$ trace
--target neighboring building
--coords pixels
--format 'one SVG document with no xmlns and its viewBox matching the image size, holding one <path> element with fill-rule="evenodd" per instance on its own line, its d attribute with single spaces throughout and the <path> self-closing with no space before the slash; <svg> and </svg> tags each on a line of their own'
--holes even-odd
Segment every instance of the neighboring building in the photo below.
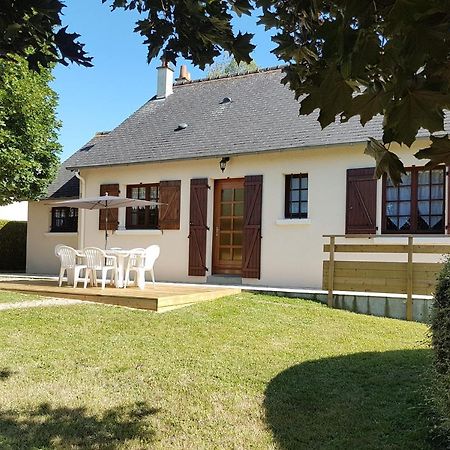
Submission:
<svg viewBox="0 0 450 450">
<path fill-rule="evenodd" d="M 278 67 L 245 75 L 198 81 L 179 80 L 173 87 L 173 71 L 167 67 L 159 67 L 157 95 L 110 133 L 100 133 L 64 163 L 55 182 L 50 187 L 48 200 L 29 204 L 27 271 L 31 273 L 56 273 L 58 265 L 53 249 L 56 244 L 65 243 L 74 247 L 103 246 L 104 216 L 95 211 L 79 211 L 50 206 L 53 200 L 81 196 L 90 197 L 105 193 L 157 200 L 165 204 L 159 208 L 123 209 L 113 212 L 109 221 L 115 229 L 109 241 L 111 246 L 129 248 L 160 244 L 161 254 L 156 266 L 157 279 L 169 281 L 207 282 L 209 275 L 239 277 L 246 284 L 292 287 L 321 287 L 324 234 L 384 234 L 407 233 L 430 234 L 436 243 L 447 232 L 447 175 L 443 167 L 432 171 L 419 168 L 424 164 L 412 156 L 414 150 L 424 146 L 427 141 L 419 136 L 412 150 L 397 148 L 397 152 L 410 169 L 405 183 L 398 189 L 385 180 L 373 180 L 374 161 L 363 153 L 367 138 L 381 136 L 381 118 L 372 119 L 363 129 L 355 117 L 343 124 L 334 124 L 321 131 L 316 115 L 298 116 L 299 105 L 291 90 L 279 83 L 283 75 Z"/>
<path fill-rule="evenodd" d="M 8 205 L 0 206 L 0 220 L 19 221 L 27 221 L 28 213 L 28 202 L 24 201 L 22 202 L 18 202 Z"/>
</svg>

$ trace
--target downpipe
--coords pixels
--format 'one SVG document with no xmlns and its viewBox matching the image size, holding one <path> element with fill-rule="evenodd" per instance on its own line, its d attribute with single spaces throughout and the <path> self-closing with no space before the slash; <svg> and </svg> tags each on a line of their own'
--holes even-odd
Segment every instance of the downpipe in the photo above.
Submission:
<svg viewBox="0 0 450 450">
<path fill-rule="evenodd" d="M 85 209 L 80 208 L 78 212 L 78 219 L 79 217 L 78 226 L 78 248 L 82 250 L 85 246 Z M 85 180 L 80 174 L 78 169 L 74 171 L 76 177 L 80 180 L 80 184 L 79 197 L 84 199 L 85 195 Z"/>
</svg>

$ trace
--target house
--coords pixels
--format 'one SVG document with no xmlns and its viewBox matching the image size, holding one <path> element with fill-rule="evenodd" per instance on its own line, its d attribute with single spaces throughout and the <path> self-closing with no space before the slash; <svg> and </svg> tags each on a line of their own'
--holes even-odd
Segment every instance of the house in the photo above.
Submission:
<svg viewBox="0 0 450 450">
<path fill-rule="evenodd" d="M 352 235 L 417 233 L 434 242 L 441 242 L 447 232 L 448 181 L 444 166 L 433 171 L 422 169 L 423 163 L 412 156 L 415 150 L 425 146 L 427 140 L 420 134 L 412 150 L 400 148 L 395 150 L 410 169 L 403 185 L 395 188 L 386 180 L 373 180 L 374 160 L 363 153 L 367 137 L 381 137 L 381 118 L 375 118 L 363 128 L 355 117 L 343 124 L 334 123 L 322 131 L 315 115 L 298 117 L 299 106 L 290 90 L 281 84 L 281 68 L 266 69 L 244 75 L 192 81 L 182 77 L 173 84 L 173 70 L 165 64 L 158 68 L 157 94 L 111 132 L 99 133 L 81 149 L 63 163 L 55 182 L 50 186 L 47 200 L 29 203 L 27 269 L 29 273 L 56 273 L 58 264 L 53 251 L 55 244 L 64 243 L 74 247 L 104 246 L 105 213 L 52 206 L 53 201 L 81 196 L 90 197 L 106 193 L 160 201 L 162 206 L 143 209 L 122 209 L 110 211 L 110 246 L 128 248 L 159 244 L 162 251 L 155 270 L 159 280 L 202 283 L 222 277 L 238 278 L 244 284 L 290 287 L 321 288 L 324 234 Z"/>
</svg>

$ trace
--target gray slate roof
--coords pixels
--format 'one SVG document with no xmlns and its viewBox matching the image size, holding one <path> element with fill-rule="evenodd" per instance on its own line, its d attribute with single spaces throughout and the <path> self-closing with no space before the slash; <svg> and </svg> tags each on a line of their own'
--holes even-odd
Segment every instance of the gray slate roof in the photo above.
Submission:
<svg viewBox="0 0 450 450">
<path fill-rule="evenodd" d="M 369 136 L 380 139 L 382 134 L 380 116 L 373 118 L 363 129 L 356 116 L 343 124 L 335 123 L 322 130 L 314 113 L 308 116 L 298 116 L 299 105 L 292 91 L 280 83 L 283 76 L 280 67 L 239 76 L 226 77 L 210 80 L 203 80 L 174 84 L 174 93 L 165 99 L 153 98 L 107 135 L 96 136 L 70 158 L 63 163 L 57 179 L 49 188 L 50 198 L 78 196 L 78 180 L 65 168 L 77 168 L 213 157 L 217 157 L 321 146 L 365 142 Z M 187 123 L 186 129 L 175 131 L 180 123 Z M 232 102 L 220 104 L 225 97 L 230 97 Z M 446 125 L 450 124 L 447 116 Z"/>
<path fill-rule="evenodd" d="M 46 199 L 60 199 L 75 198 L 79 196 L 79 180 L 72 171 L 66 169 L 72 166 L 73 162 L 79 159 L 79 154 L 87 151 L 104 136 L 102 135 L 96 135 L 77 152 L 61 164 L 56 177 L 54 181 L 48 186 Z"/>
<path fill-rule="evenodd" d="M 165 99 L 151 99 L 103 139 L 97 143 L 87 152 L 78 152 L 70 163 L 74 167 L 86 167 L 209 157 L 218 157 L 268 151 L 337 144 L 363 142 L 370 136 L 381 137 L 381 118 L 374 119 L 363 128 L 355 117 L 345 124 L 333 124 L 322 131 L 315 115 L 298 116 L 299 105 L 292 91 L 280 83 L 282 77 L 281 68 L 237 76 L 179 84 L 174 86 L 174 93 Z M 187 123 L 187 129 L 174 131 L 180 123 Z M 224 97 L 231 97 L 232 103 L 220 104 Z"/>
</svg>

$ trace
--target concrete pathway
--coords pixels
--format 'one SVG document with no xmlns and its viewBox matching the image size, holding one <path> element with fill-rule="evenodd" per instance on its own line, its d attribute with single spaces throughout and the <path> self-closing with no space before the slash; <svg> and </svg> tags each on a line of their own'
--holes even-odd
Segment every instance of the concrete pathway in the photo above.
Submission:
<svg viewBox="0 0 450 450">
<path fill-rule="evenodd" d="M 62 306 L 76 304 L 85 304 L 86 302 L 81 300 L 57 298 L 46 298 L 46 299 L 30 301 L 21 301 L 9 303 L 0 303 L 0 311 L 4 310 L 17 309 L 39 307 L 58 306 Z"/>
</svg>

